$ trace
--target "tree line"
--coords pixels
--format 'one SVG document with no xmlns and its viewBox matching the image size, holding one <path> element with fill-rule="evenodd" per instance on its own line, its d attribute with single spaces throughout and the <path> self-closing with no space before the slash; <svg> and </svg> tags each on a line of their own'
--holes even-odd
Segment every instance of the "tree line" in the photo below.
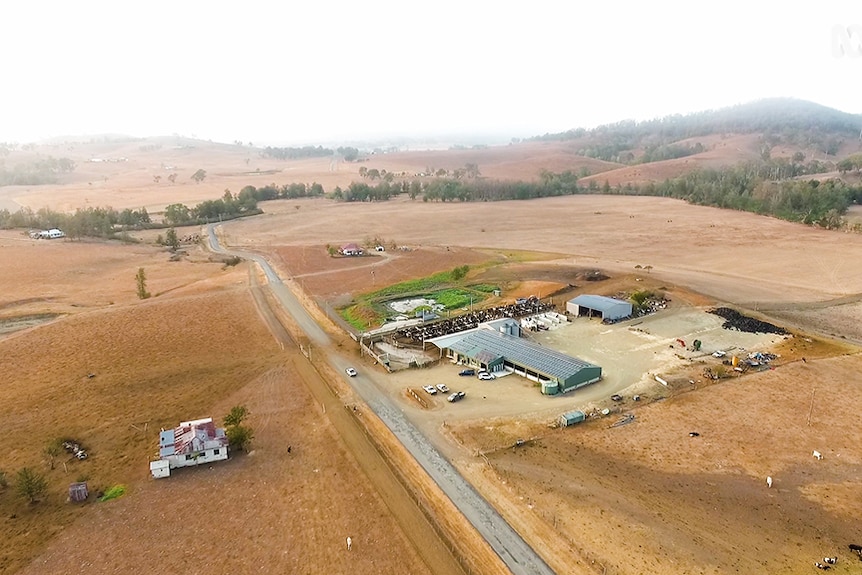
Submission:
<svg viewBox="0 0 862 575">
<path fill-rule="evenodd" d="M 268 146 L 260 152 L 261 156 L 284 160 L 293 159 L 332 156 L 336 152 L 332 149 L 319 146 L 285 147 L 274 147 Z"/>
<path fill-rule="evenodd" d="M 193 209 L 181 203 L 171 204 L 165 208 L 164 217 L 165 224 L 176 225 L 201 225 L 217 221 L 223 221 L 251 215 L 256 215 L 263 212 L 257 206 L 258 201 L 252 192 L 244 188 L 239 194 L 234 195 L 230 190 L 226 190 L 221 198 L 214 200 L 207 200 L 198 204 Z"/>
<path fill-rule="evenodd" d="M 0 186 L 15 185 L 36 185 L 56 183 L 59 175 L 73 172 L 77 166 L 74 161 L 66 157 L 58 158 L 50 157 L 41 158 L 25 163 L 20 163 L 11 168 L 6 168 L 4 162 L 0 161 Z"/>
<path fill-rule="evenodd" d="M 793 179 L 819 169 L 817 162 L 801 163 L 803 157 L 795 156 L 790 159 L 782 158 L 743 163 L 736 166 L 717 169 L 701 169 L 663 182 L 611 186 L 607 181 L 601 186 L 593 179 L 584 187 L 574 171 L 556 172 L 542 171 L 538 181 L 499 181 L 477 178 L 437 178 L 430 180 L 394 181 L 388 178 L 374 185 L 364 182 L 353 182 L 346 188 L 336 187 L 328 196 L 331 200 L 351 202 L 385 201 L 403 193 L 427 201 L 488 201 L 519 200 L 577 194 L 647 195 L 680 199 L 694 204 L 749 211 L 782 219 L 833 228 L 844 226 L 843 217 L 850 205 L 862 203 L 862 186 L 854 186 L 837 179 L 822 181 Z M 273 200 L 325 196 L 325 190 L 321 184 L 290 183 L 280 186 L 273 184 L 261 187 L 246 186 L 236 195 L 227 189 L 221 198 L 202 202 L 191 208 L 178 202 L 165 207 L 164 223 L 153 223 L 146 209 L 117 211 L 110 208 L 87 208 L 68 214 L 42 209 L 35 212 L 27 207 L 11 214 L 8 210 L 0 210 L 0 228 L 61 228 L 70 237 L 112 237 L 125 230 L 202 224 L 262 213 L 257 202 Z M 862 165 L 862 154 L 848 158 L 847 170 L 859 170 Z"/>
<path fill-rule="evenodd" d="M 360 152 L 358 148 L 347 146 L 343 146 L 336 149 L 326 148 L 319 146 L 285 147 L 276 147 L 268 146 L 260 152 L 261 156 L 284 160 L 291 159 L 334 156 L 336 153 L 342 156 L 346 161 L 351 162 L 356 160 L 359 156 Z"/>
<path fill-rule="evenodd" d="M 109 207 L 97 207 L 79 208 L 73 213 L 58 212 L 45 208 L 35 211 L 27 207 L 12 212 L 6 209 L 0 209 L 0 229 L 24 228 L 33 229 L 60 228 L 71 238 L 94 237 L 111 238 L 127 230 L 164 228 L 176 225 L 194 225 L 227 220 L 262 213 L 256 204 L 260 201 L 309 197 L 322 197 L 325 189 L 319 184 L 292 183 L 280 186 L 272 184 L 258 188 L 248 185 L 235 195 L 228 189 L 220 199 L 202 201 L 192 208 L 178 202 L 165 207 L 164 223 L 153 222 L 146 208 L 117 210 Z"/>
<path fill-rule="evenodd" d="M 317 197 L 324 196 L 325 190 L 321 184 L 315 182 L 311 184 L 299 183 L 284 184 L 281 187 L 274 183 L 258 188 L 250 185 L 243 187 L 240 192 L 240 196 L 249 196 L 258 201 L 264 201 L 280 199 L 292 199 Z"/>
<path fill-rule="evenodd" d="M 862 171 L 862 154 L 855 154 L 843 159 L 837 163 L 837 168 L 841 174 L 845 174 L 851 171 L 855 172 L 856 175 L 860 175 Z"/>
<path fill-rule="evenodd" d="M 79 208 L 72 214 L 54 211 L 44 207 L 36 211 L 25 207 L 14 212 L 4 209 L 0 210 L 0 229 L 22 228 L 39 229 L 61 228 L 70 238 L 93 237 L 112 237 L 124 229 L 140 229 L 159 226 L 152 223 L 149 214 L 145 208 L 138 210 L 126 209 L 118 211 L 111 208 L 97 207 Z"/>
<path fill-rule="evenodd" d="M 663 182 L 612 186 L 606 181 L 602 186 L 592 179 L 587 186 L 579 184 L 578 177 L 572 170 L 558 173 L 543 170 L 537 182 L 449 179 L 440 178 L 428 181 L 379 182 L 376 186 L 354 181 L 347 189 L 336 188 L 329 198 L 342 201 L 384 201 L 404 192 L 414 199 L 421 197 L 422 201 L 460 202 L 518 200 L 578 194 L 644 195 L 680 199 L 693 204 L 740 210 L 833 229 L 844 226 L 843 217 L 850 205 L 862 203 L 862 186 L 850 185 L 838 179 L 822 181 L 793 179 L 811 166 L 780 158 L 718 169 L 701 169 Z"/>
<path fill-rule="evenodd" d="M 153 229 L 169 227 L 175 225 L 194 225 L 226 220 L 263 213 L 257 206 L 257 201 L 249 191 L 235 195 L 226 189 L 221 199 L 204 201 L 191 208 L 179 203 L 170 205 L 165 208 L 164 223 L 153 222 L 145 207 L 139 210 L 127 209 L 119 211 L 109 207 L 97 207 L 79 208 L 73 213 L 58 212 L 45 208 L 35 211 L 25 207 L 14 212 L 4 209 L 0 210 L 0 229 L 24 228 L 35 229 L 59 228 L 63 230 L 67 237 L 74 239 L 89 237 L 114 238 L 132 229 Z"/>
</svg>

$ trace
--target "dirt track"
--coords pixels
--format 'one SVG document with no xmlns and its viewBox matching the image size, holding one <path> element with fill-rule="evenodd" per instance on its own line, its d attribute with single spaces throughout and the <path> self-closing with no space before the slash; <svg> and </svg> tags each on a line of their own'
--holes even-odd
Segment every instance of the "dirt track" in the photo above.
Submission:
<svg viewBox="0 0 862 575">
<path fill-rule="evenodd" d="M 459 574 L 464 572 L 462 568 L 411 496 L 379 451 L 357 417 L 334 392 L 332 388 L 300 351 L 298 346 L 274 313 L 253 272 L 252 287 L 257 308 L 279 342 L 289 354 L 292 363 L 306 389 L 322 409 L 344 443 L 382 499 L 424 563 L 432 572 Z"/>
</svg>

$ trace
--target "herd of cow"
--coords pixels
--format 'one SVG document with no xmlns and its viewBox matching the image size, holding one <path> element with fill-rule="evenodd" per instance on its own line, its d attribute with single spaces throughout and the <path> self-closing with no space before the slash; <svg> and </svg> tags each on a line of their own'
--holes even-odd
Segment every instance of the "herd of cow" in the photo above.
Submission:
<svg viewBox="0 0 862 575">
<path fill-rule="evenodd" d="M 392 334 L 393 343 L 400 346 L 422 346 L 424 342 L 429 339 L 475 328 L 481 323 L 506 318 L 517 319 L 523 317 L 553 310 L 555 306 L 551 303 L 543 302 L 534 296 L 527 298 L 522 298 L 511 304 L 473 311 L 465 314 L 422 325 L 403 328 Z"/>
</svg>

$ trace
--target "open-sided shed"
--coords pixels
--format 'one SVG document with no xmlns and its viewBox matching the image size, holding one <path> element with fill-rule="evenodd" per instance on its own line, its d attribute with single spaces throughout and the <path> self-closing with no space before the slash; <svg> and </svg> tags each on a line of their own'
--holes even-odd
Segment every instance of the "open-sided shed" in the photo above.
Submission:
<svg viewBox="0 0 862 575">
<path fill-rule="evenodd" d="M 633 308 L 631 303 L 621 300 L 604 296 L 583 294 L 578 296 L 567 302 L 566 307 L 567 312 L 573 315 L 578 316 L 585 315 L 589 317 L 598 316 L 604 319 L 615 321 L 626 318 L 631 316 Z"/>
</svg>

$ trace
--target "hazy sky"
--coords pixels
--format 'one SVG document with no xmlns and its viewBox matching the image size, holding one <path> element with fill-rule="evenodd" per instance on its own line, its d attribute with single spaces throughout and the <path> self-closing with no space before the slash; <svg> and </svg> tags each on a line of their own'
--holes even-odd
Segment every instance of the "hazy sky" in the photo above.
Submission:
<svg viewBox="0 0 862 575">
<path fill-rule="evenodd" d="M 862 4 L 859 0 L 678 2 L 474 1 L 315 1 L 79 0 L 73 1 L 7 0 L 0 7 L 0 141 L 29 141 L 58 135 L 116 133 L 139 136 L 180 134 L 228 142 L 316 144 L 380 136 L 479 133 L 521 137 L 628 119 L 644 119 L 730 105 L 763 97 L 786 96 L 808 99 L 854 113 L 862 113 L 862 45 L 840 58 L 833 51 L 833 26 L 862 26 Z"/>
</svg>

